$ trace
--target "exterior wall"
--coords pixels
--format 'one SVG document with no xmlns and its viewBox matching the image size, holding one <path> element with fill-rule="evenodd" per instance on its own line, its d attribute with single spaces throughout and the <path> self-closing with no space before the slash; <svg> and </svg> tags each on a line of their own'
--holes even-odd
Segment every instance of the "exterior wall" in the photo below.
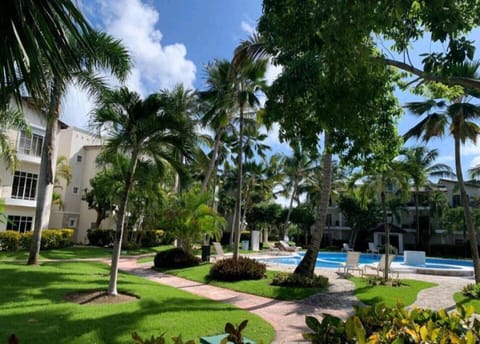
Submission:
<svg viewBox="0 0 480 344">
<path fill-rule="evenodd" d="M 55 206 L 52 210 L 50 225 L 51 228 L 75 228 L 74 241 L 78 243 L 87 243 L 86 234 L 96 218 L 96 211 L 88 209 L 86 202 L 82 201 L 82 196 L 86 189 L 90 189 L 90 179 L 94 177 L 97 171 L 95 161 L 100 151 L 101 138 L 86 131 L 78 128 L 70 127 L 67 130 L 63 130 L 59 138 L 60 145 L 59 156 L 65 156 L 72 170 L 72 178 L 68 186 L 64 180 L 59 181 L 61 187 L 55 189 L 56 192 L 60 193 L 65 207 L 62 210 Z"/>
</svg>

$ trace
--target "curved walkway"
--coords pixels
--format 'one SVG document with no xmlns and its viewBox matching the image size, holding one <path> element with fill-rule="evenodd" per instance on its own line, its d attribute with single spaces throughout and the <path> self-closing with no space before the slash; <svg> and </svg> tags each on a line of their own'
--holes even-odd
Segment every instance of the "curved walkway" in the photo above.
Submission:
<svg viewBox="0 0 480 344">
<path fill-rule="evenodd" d="M 328 292 L 317 294 L 300 301 L 281 301 L 239 292 L 191 281 L 174 276 L 160 273 L 150 269 L 151 263 L 143 264 L 137 264 L 137 257 L 126 257 L 121 259 L 119 268 L 124 271 L 166 285 L 178 288 L 203 297 L 222 302 L 229 303 L 258 315 L 270 323 L 275 329 L 276 337 L 273 343 L 278 344 L 296 343 L 305 342 L 300 334 L 309 330 L 305 324 L 305 315 L 312 315 L 320 317 L 324 312 L 345 319 L 353 313 L 353 305 L 360 303 L 353 294 L 354 284 L 330 269 L 322 269 L 317 272 L 329 278 L 330 286 Z M 435 276 L 406 273 L 402 273 L 400 278 L 421 280 L 435 283 L 439 286 L 423 290 L 419 294 L 414 305 L 423 308 L 452 310 L 456 307 L 453 298 L 454 293 L 461 290 L 466 284 L 473 283 L 473 279 L 464 277 Z M 275 270 L 290 270 L 284 266 L 274 266 Z"/>
</svg>

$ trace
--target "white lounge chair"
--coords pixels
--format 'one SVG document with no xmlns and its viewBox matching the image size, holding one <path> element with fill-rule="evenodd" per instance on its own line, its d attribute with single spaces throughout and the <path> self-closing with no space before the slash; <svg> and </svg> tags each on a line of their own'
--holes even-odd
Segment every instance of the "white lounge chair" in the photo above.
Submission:
<svg viewBox="0 0 480 344">
<path fill-rule="evenodd" d="M 363 274 L 363 268 L 359 266 L 360 252 L 352 251 L 347 252 L 347 257 L 346 262 L 340 264 L 338 268 L 340 272 L 343 268 L 343 273 L 346 274 L 350 271 L 359 271 L 362 276 Z"/>
<path fill-rule="evenodd" d="M 369 268 L 375 270 L 378 277 L 385 269 L 386 254 L 382 254 L 380 261 L 378 263 L 370 264 L 365 264 L 364 267 L 364 272 L 366 275 L 368 267 Z M 389 254 L 388 257 L 388 270 L 390 274 L 396 274 L 397 279 L 399 274 L 398 271 L 391 270 L 391 265 L 395 257 L 395 255 L 393 254 Z"/>
<path fill-rule="evenodd" d="M 378 248 L 375 244 L 374 242 L 369 242 L 368 245 L 367 254 L 368 252 L 370 253 L 377 254 L 379 253 L 379 249 Z"/>
<path fill-rule="evenodd" d="M 282 240 L 275 244 L 275 246 L 281 251 L 292 252 L 296 252 L 300 250 L 301 248 L 302 247 L 297 247 L 291 246 L 286 242 Z"/>
<path fill-rule="evenodd" d="M 212 258 L 216 261 L 220 259 L 223 259 L 225 256 L 223 249 L 220 242 L 213 242 L 213 247 L 215 251 L 215 255 L 212 256 Z"/>
<path fill-rule="evenodd" d="M 351 251 L 353 251 L 353 248 L 350 247 L 348 243 L 343 243 L 342 249 L 346 252 Z"/>
</svg>

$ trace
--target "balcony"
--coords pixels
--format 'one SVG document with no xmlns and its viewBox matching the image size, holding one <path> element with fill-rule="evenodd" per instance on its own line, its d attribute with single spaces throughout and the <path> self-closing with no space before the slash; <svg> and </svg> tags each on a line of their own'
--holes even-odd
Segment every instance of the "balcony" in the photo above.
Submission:
<svg viewBox="0 0 480 344">
<path fill-rule="evenodd" d="M 17 155 L 17 159 L 22 162 L 27 162 L 35 164 L 40 165 L 41 161 L 41 157 L 39 156 L 27 154 L 18 153 Z"/>
</svg>

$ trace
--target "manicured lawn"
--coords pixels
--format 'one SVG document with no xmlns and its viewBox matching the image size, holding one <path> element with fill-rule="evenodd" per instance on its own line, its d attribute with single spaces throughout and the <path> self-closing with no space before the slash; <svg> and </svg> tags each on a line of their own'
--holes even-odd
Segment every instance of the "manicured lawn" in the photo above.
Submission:
<svg viewBox="0 0 480 344">
<path fill-rule="evenodd" d="M 280 300 L 299 300 L 320 292 L 322 291 L 322 289 L 314 288 L 300 288 L 273 286 L 269 284 L 276 272 L 272 271 L 267 271 L 267 278 L 259 280 L 253 280 L 232 282 L 228 282 L 209 280 L 207 276 L 210 270 L 211 264 L 204 264 L 199 266 L 181 269 L 163 270 L 161 271 L 163 272 L 175 275 L 180 277 L 199 282 L 213 285 L 246 293 L 257 295 Z"/>
<path fill-rule="evenodd" d="M 403 285 L 399 287 L 385 286 L 380 285 L 374 286 L 370 286 L 366 278 L 354 277 L 350 279 L 355 283 L 355 289 L 354 293 L 359 300 L 366 304 L 371 305 L 379 303 L 383 303 L 388 306 L 394 306 L 397 304 L 397 300 L 400 300 L 404 306 L 410 305 L 416 301 L 419 292 L 424 289 L 436 286 L 436 284 L 432 283 L 414 280 L 401 280 Z"/>
<path fill-rule="evenodd" d="M 473 306 L 474 308 L 475 313 L 479 314 L 480 312 L 480 299 L 475 299 L 469 298 L 465 296 L 460 292 L 458 292 L 453 295 L 454 299 L 457 304 L 457 305 L 461 305 L 466 307 Z"/>
<path fill-rule="evenodd" d="M 137 301 L 120 304 L 96 305 L 81 305 L 64 301 L 65 293 L 95 290 L 105 290 L 108 285 L 109 267 L 100 263 L 75 262 L 61 263 L 45 263 L 40 266 L 30 266 L 2 262 L 0 266 L 0 283 L 1 287 L 0 300 L 0 337 L 4 340 L 12 333 L 16 334 L 22 343 L 80 343 L 132 343 L 131 334 L 135 330 L 144 338 L 165 333 L 166 339 L 181 334 L 184 339 L 194 339 L 198 342 L 200 336 L 223 333 L 224 326 L 227 321 L 237 324 L 246 319 L 250 320 L 244 334 L 257 341 L 271 342 L 274 337 L 273 327 L 257 316 L 229 305 L 201 298 L 177 289 L 156 284 L 138 277 L 119 273 L 119 291 L 134 294 L 141 298 Z"/>
<path fill-rule="evenodd" d="M 46 250 L 42 250 L 40 253 L 40 259 L 73 259 L 96 258 L 104 258 L 112 256 L 112 249 L 108 248 L 88 246 L 76 246 L 74 247 L 69 247 L 60 249 Z M 135 255 L 147 253 L 153 253 L 171 248 L 173 246 L 167 245 L 131 250 L 122 250 L 122 255 Z M 23 251 L 9 252 L 0 252 L 0 261 L 17 260 L 27 260 L 29 254 L 28 251 L 22 250 Z"/>
</svg>

